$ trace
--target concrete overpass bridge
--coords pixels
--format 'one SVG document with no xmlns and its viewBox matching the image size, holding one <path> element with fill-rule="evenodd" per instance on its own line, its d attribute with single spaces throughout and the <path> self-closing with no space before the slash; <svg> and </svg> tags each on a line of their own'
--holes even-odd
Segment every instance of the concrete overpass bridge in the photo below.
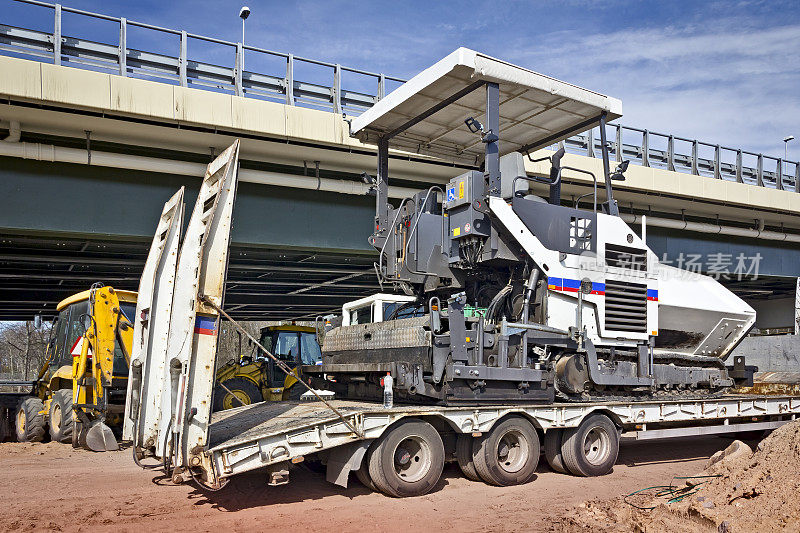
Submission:
<svg viewBox="0 0 800 533">
<path fill-rule="evenodd" d="M 135 288 L 160 206 L 182 184 L 193 194 L 208 160 L 235 138 L 242 138 L 241 185 L 237 201 L 227 302 L 236 317 L 259 319 L 305 317 L 339 307 L 344 301 L 378 289 L 372 267 L 375 255 L 365 240 L 371 231 L 374 201 L 358 176 L 364 171 L 375 173 L 375 146 L 349 137 L 348 119 L 377 102 L 403 79 L 102 15 L 87 13 L 40 2 L 25 2 L 36 19 L 49 21 L 47 32 L 0 24 L 0 139 L 0 181 L 0 319 L 24 319 L 36 313 L 52 314 L 57 300 L 98 280 L 124 288 Z M 622 215 L 637 229 L 647 215 L 647 241 L 656 252 L 681 267 L 731 275 L 725 282 L 764 310 L 762 328 L 794 328 L 796 281 L 800 274 L 800 166 L 798 162 L 612 123 L 607 131 L 613 158 L 632 160 L 626 181 L 616 186 Z M 442 183 L 480 163 L 468 156 L 447 159 L 436 156 L 436 145 L 420 145 L 415 151 L 391 153 L 391 198 L 399 199 L 434 183 Z M 567 140 L 564 164 L 600 175 L 599 136 L 596 130 Z M 99 43 L 62 30 L 62 15 L 99 19 L 119 30 L 119 40 Z M 586 203 L 593 182 L 586 175 L 564 170 L 564 201 Z M 143 43 L 172 41 L 174 54 L 156 53 L 129 40 L 135 29 Z M 203 61 L 197 44 L 219 48 L 212 56 L 228 61 Z M 547 168 L 527 161 L 529 173 L 545 175 Z"/>
</svg>

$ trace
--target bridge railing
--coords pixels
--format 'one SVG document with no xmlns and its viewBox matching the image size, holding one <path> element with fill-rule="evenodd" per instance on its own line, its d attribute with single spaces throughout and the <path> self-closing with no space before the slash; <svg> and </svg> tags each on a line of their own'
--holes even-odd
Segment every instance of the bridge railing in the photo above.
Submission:
<svg viewBox="0 0 800 533">
<path fill-rule="evenodd" d="M 404 79 L 228 41 L 34 0 L 14 1 L 52 10 L 52 32 L 35 30 L 0 24 L 0 54 L 28 58 L 81 68 L 158 81 L 178 85 L 348 114 L 357 115 L 374 105 Z M 618 161 L 628 159 L 635 164 L 771 188 L 800 192 L 800 163 L 753 152 L 617 124 L 608 124 L 607 137 L 612 156 Z M 113 23 L 118 31 L 116 42 L 101 42 L 65 35 L 62 31 L 63 13 Z M 565 144 L 569 152 L 596 157 L 601 149 L 599 132 L 597 128 L 567 140 Z M 137 31 L 149 44 L 158 43 L 168 51 L 160 53 L 129 47 L 129 29 Z M 258 65 L 269 64 L 270 74 L 244 68 L 254 62 Z M 201 54 L 194 49 L 216 58 L 214 62 L 196 59 Z"/>
<path fill-rule="evenodd" d="M 387 93 L 387 84 L 401 84 L 402 79 L 340 65 L 172 29 L 34 0 L 15 0 L 21 3 L 51 9 L 53 13 L 53 32 L 40 31 L 0 24 L 0 54 L 33 58 L 58 64 L 159 81 L 178 85 L 265 99 L 293 105 L 299 105 L 355 115 L 370 107 Z M 106 43 L 66 35 L 61 31 L 65 12 L 118 25 L 118 42 Z M 134 28 L 151 33 L 140 35 L 141 40 L 158 42 L 176 52 L 172 55 L 133 48 L 128 45 L 129 31 Z M 280 75 L 267 74 L 246 70 L 246 60 L 276 67 L 276 62 L 282 64 Z M 221 59 L 221 64 L 198 60 L 190 56 L 190 51 L 201 47 L 204 54 Z M 323 81 L 315 83 L 296 79 L 295 74 L 300 69 L 308 76 Z M 343 78 L 351 74 L 358 78 L 351 81 L 354 88 L 343 87 Z"/>
<path fill-rule="evenodd" d="M 662 169 L 771 188 L 800 192 L 800 164 L 777 157 L 676 136 L 612 123 L 607 126 L 607 140 L 612 157 L 619 162 L 625 159 L 642 166 Z M 599 130 L 595 128 L 586 133 L 566 139 L 565 146 L 568 152 L 597 158 L 601 150 Z M 624 142 L 633 136 L 638 142 Z"/>
</svg>

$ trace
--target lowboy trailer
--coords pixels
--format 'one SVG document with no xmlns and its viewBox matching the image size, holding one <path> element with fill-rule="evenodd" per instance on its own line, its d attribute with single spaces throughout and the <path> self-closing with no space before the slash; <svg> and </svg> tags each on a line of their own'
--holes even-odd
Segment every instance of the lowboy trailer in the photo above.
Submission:
<svg viewBox="0 0 800 533">
<path fill-rule="evenodd" d="M 211 421 L 203 477 L 215 480 L 215 486 L 234 475 L 265 467 L 272 485 L 288 480 L 288 464 L 317 458 L 327 465 L 326 480 L 346 488 L 350 471 L 371 488 L 396 497 L 422 495 L 438 482 L 445 461 L 456 460 L 466 477 L 496 485 L 511 485 L 530 481 L 543 451 L 552 469 L 582 477 L 608 474 L 616 462 L 621 435 L 641 440 L 647 439 L 771 430 L 796 418 L 800 412 L 800 397 L 770 397 L 732 396 L 706 400 L 623 402 L 561 403 L 546 405 L 505 405 L 488 407 L 398 406 L 388 409 L 374 403 L 339 400 L 330 402 L 359 433 L 354 433 L 343 420 L 321 403 L 302 403 L 292 406 L 270 403 L 256 404 L 214 414 Z"/>
<path fill-rule="evenodd" d="M 257 469 L 267 472 L 267 482 L 274 485 L 288 482 L 290 464 L 316 459 L 326 465 L 327 480 L 345 487 L 352 471 L 368 487 L 396 497 L 423 495 L 438 483 L 445 461 L 456 460 L 466 477 L 496 485 L 514 485 L 532 480 L 543 449 L 547 462 L 557 471 L 582 476 L 606 475 L 616 462 L 621 434 L 631 434 L 638 439 L 769 430 L 795 419 L 800 413 L 800 396 L 721 396 L 702 399 L 668 399 L 480 405 L 399 405 L 385 409 L 381 404 L 347 400 L 308 402 L 258 403 L 212 414 L 216 337 L 221 317 L 228 318 L 221 306 L 237 172 L 238 141 L 209 166 L 183 242 L 178 246 L 175 226 L 160 223 L 139 290 L 124 435 L 132 442 L 136 462 L 161 463 L 176 482 L 191 480 L 209 490 L 221 489 L 232 476 Z"/>
</svg>

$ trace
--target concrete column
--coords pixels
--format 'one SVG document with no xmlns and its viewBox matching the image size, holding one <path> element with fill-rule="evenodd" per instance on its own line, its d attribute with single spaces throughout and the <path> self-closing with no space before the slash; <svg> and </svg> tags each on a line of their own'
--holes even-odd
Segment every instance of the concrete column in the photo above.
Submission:
<svg viewBox="0 0 800 533">
<path fill-rule="evenodd" d="M 800 335 L 800 278 L 797 278 L 796 281 L 795 301 L 794 310 L 794 335 Z"/>
</svg>

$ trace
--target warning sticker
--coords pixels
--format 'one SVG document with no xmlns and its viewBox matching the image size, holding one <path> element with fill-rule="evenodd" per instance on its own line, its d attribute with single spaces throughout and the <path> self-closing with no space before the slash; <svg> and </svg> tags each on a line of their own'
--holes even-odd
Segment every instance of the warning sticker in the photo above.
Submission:
<svg viewBox="0 0 800 533">
<path fill-rule="evenodd" d="M 75 342 L 70 350 L 70 354 L 74 357 L 79 357 L 83 348 L 83 343 L 88 341 L 81 335 Z M 89 356 L 93 355 L 93 351 L 90 343 L 88 349 L 88 354 Z"/>
<path fill-rule="evenodd" d="M 466 233 L 470 232 L 471 228 L 471 227 L 470 223 L 466 223 L 464 227 L 464 232 Z"/>
<path fill-rule="evenodd" d="M 457 227 L 453 229 L 453 236 L 456 237 L 460 235 L 461 229 L 460 227 Z"/>
<path fill-rule="evenodd" d="M 458 185 L 459 193 L 458 192 L 458 197 L 459 199 L 463 199 L 464 197 L 464 181 L 460 181 Z"/>
</svg>

